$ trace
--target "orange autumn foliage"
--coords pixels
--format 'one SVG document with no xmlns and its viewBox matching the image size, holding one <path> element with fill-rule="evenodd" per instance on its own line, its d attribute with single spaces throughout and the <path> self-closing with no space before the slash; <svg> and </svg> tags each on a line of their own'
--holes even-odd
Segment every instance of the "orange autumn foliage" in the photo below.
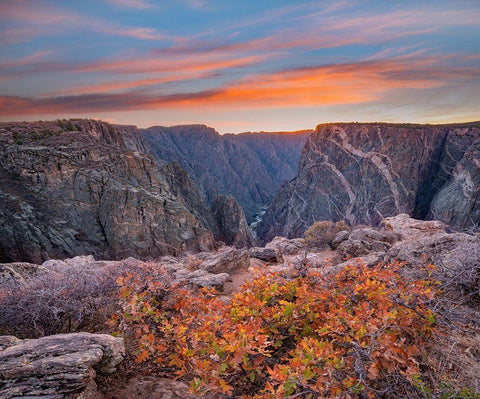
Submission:
<svg viewBox="0 0 480 399">
<path fill-rule="evenodd" d="M 259 273 L 249 282 L 227 303 L 221 300 L 215 291 L 205 289 L 195 292 L 177 287 L 169 290 L 167 294 L 156 292 L 155 285 L 142 283 L 131 276 L 120 280 L 125 311 L 119 323 L 125 331 L 133 332 L 137 362 L 151 361 L 177 376 L 190 380 L 196 393 L 221 392 L 246 398 L 325 397 L 374 397 L 393 381 L 402 381 L 413 388 L 420 372 L 416 358 L 420 348 L 431 335 L 435 318 L 428 306 L 434 295 L 435 283 L 429 280 L 407 281 L 399 272 L 400 265 L 396 263 L 370 267 L 353 265 L 332 273 L 309 270 L 306 276 Z"/>
</svg>

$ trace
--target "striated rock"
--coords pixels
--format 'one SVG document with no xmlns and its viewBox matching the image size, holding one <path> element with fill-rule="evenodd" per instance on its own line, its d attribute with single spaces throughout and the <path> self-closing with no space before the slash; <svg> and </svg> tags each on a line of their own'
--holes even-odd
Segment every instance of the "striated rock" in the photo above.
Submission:
<svg viewBox="0 0 480 399">
<path fill-rule="evenodd" d="M 299 237 L 316 220 L 347 220 L 351 226 L 360 224 L 379 225 L 385 217 L 406 213 L 418 219 L 436 218 L 458 229 L 477 229 L 480 224 L 480 159 L 479 155 L 480 137 L 480 123 L 472 123 L 453 125 L 421 125 L 340 123 L 336 124 L 319 125 L 307 141 L 303 150 L 297 176 L 280 188 L 267 211 L 257 231 L 264 243 L 275 236 Z"/>
<path fill-rule="evenodd" d="M 187 285 L 196 288 L 200 287 L 215 288 L 221 291 L 223 290 L 224 286 L 230 279 L 230 275 L 227 273 L 220 273 L 214 274 L 201 269 L 193 271 L 189 271 L 186 269 L 178 269 L 175 275 L 177 279 L 173 283 L 178 283 L 182 285 Z"/>
<path fill-rule="evenodd" d="M 102 334 L 76 333 L 55 335 L 31 340 L 17 340 L 10 338 L 7 347 L 0 351 L 0 397 L 7 399 L 17 397 L 67 398 L 78 397 L 97 397 L 95 378 L 97 374 L 108 374 L 114 372 L 124 356 L 123 339 Z"/>
<path fill-rule="evenodd" d="M 213 203 L 217 194 L 232 195 L 242 207 L 249 223 L 262 206 L 267 205 L 283 181 L 292 179 L 296 172 L 302 148 L 311 131 L 290 132 L 229 134 L 221 135 L 213 129 L 202 125 L 187 125 L 183 126 L 163 127 L 157 126 L 139 131 L 160 159 L 169 162 L 178 161 L 198 185 L 203 196 L 209 203 Z"/>
<path fill-rule="evenodd" d="M 247 250 L 229 247 L 224 250 L 217 253 L 205 254 L 203 261 L 199 266 L 199 269 L 212 273 L 229 273 L 244 269 L 248 269 L 250 257 Z"/>
<path fill-rule="evenodd" d="M 280 263 L 284 261 L 282 257 L 278 252 L 271 248 L 257 247 L 253 247 L 249 249 L 249 253 L 250 257 L 262 260 L 266 262 L 272 263 L 276 263 L 276 262 Z"/>
<path fill-rule="evenodd" d="M 148 148 L 135 127 L 114 125 L 90 120 L 75 120 L 66 129 L 65 122 L 6 123 L 0 124 L 0 137 L 4 143 L 0 147 L 0 234 L 0 261 L 25 261 L 40 263 L 49 258 L 62 258 L 89 254 L 99 258 L 118 259 L 133 255 L 144 258 L 178 253 L 183 250 L 197 251 L 214 247 L 214 240 L 206 216 L 199 217 L 203 210 L 193 211 L 199 204 L 186 195 L 194 191 L 186 187 L 173 187 L 183 179 L 174 180 L 170 174 L 178 174 L 176 169 L 161 170 L 150 154 Z M 14 141 L 12 130 L 20 139 Z"/>
<path fill-rule="evenodd" d="M 283 237 L 278 236 L 264 246 L 267 248 L 274 249 L 278 253 L 284 255 L 288 255 L 295 254 L 303 250 L 304 246 L 302 240 L 298 239 L 290 239 Z"/>
<path fill-rule="evenodd" d="M 212 205 L 213 214 L 219 230 L 218 236 L 214 237 L 218 240 L 222 241 L 229 245 L 232 245 L 238 248 L 250 247 L 254 245 L 254 239 L 246 221 L 244 213 L 242 209 L 232 196 L 223 196 L 217 195 Z"/>
</svg>

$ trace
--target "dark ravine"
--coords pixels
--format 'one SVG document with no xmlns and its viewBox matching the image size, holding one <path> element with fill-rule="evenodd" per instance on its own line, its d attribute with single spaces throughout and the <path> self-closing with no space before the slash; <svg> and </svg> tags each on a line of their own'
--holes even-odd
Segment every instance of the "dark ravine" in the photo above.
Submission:
<svg viewBox="0 0 480 399">
<path fill-rule="evenodd" d="M 131 256 L 146 258 L 178 253 L 183 250 L 200 251 L 216 246 L 214 237 L 221 236 L 212 211 L 202 200 L 195 185 L 178 164 L 157 163 L 135 126 L 121 126 L 90 120 L 71 121 L 22 123 L 2 123 L 0 127 L 0 262 L 17 261 L 40 262 L 51 257 L 62 258 L 85 254 L 108 259 L 116 259 Z"/>
<path fill-rule="evenodd" d="M 169 162 L 178 161 L 197 184 L 204 199 L 209 203 L 213 203 L 217 195 L 232 195 L 242 207 L 249 222 L 264 206 L 268 205 L 283 181 L 292 179 L 296 173 L 301 151 L 308 136 L 312 131 L 265 133 L 220 134 L 213 129 L 203 125 L 186 125 L 182 126 L 164 127 L 157 126 L 140 130 L 143 136 L 160 159 Z"/>
<path fill-rule="evenodd" d="M 310 136 L 302 152 L 298 173 L 294 179 L 281 187 L 268 209 L 258 230 L 259 236 L 266 242 L 277 236 L 299 237 L 315 220 L 346 220 L 353 225 L 361 224 L 378 225 L 383 218 L 404 213 L 423 219 L 438 219 L 460 230 L 478 230 L 480 223 L 480 122 L 446 125 L 376 124 L 344 123 L 319 125 L 315 133 Z"/>
</svg>

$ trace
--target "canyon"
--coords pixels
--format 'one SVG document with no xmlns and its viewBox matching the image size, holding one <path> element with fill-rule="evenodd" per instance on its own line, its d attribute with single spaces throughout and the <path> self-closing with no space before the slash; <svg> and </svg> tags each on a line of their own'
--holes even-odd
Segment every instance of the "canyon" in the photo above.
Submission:
<svg viewBox="0 0 480 399">
<path fill-rule="evenodd" d="M 377 225 L 386 217 L 404 213 L 419 219 L 437 219 L 458 230 L 475 232 L 480 224 L 480 126 L 478 122 L 453 125 L 425 125 L 370 123 L 344 123 L 319 125 L 315 131 L 229 134 L 223 135 L 203 125 L 191 125 L 142 129 L 92 120 L 59 120 L 54 122 L 6 123 L 0 124 L 0 261 L 40 262 L 52 257 L 61 258 L 84 255 L 113 259 L 134 256 L 143 259 L 216 249 L 222 243 L 239 247 L 251 247 L 258 243 L 270 242 L 275 236 L 300 237 L 309 226 L 317 220 L 346 221 L 351 225 Z M 247 225 L 252 222 L 258 226 L 253 233 Z"/>
</svg>

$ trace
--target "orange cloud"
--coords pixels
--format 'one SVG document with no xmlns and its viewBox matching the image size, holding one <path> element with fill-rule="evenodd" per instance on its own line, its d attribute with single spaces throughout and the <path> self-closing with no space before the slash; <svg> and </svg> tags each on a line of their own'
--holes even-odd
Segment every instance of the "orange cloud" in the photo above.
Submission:
<svg viewBox="0 0 480 399">
<path fill-rule="evenodd" d="M 356 104 L 391 99 L 390 93 L 395 90 L 421 90 L 444 87 L 459 81 L 464 85 L 465 81 L 480 82 L 480 69 L 473 67 L 457 67 L 448 65 L 449 57 L 441 58 L 416 58 L 400 57 L 396 59 L 303 68 L 255 75 L 220 87 L 193 93 L 183 93 L 167 95 L 142 94 L 139 90 L 123 93 L 104 92 L 109 89 L 115 90 L 121 87 L 131 86 L 136 89 L 139 85 L 154 84 L 154 80 L 147 79 L 126 84 L 113 83 L 93 88 L 97 93 L 31 99 L 16 97 L 4 97 L 0 99 L 0 115 L 10 115 L 68 113 L 132 110 L 142 110 L 167 108 L 215 106 L 225 108 L 241 108 L 296 107 Z"/>
</svg>

